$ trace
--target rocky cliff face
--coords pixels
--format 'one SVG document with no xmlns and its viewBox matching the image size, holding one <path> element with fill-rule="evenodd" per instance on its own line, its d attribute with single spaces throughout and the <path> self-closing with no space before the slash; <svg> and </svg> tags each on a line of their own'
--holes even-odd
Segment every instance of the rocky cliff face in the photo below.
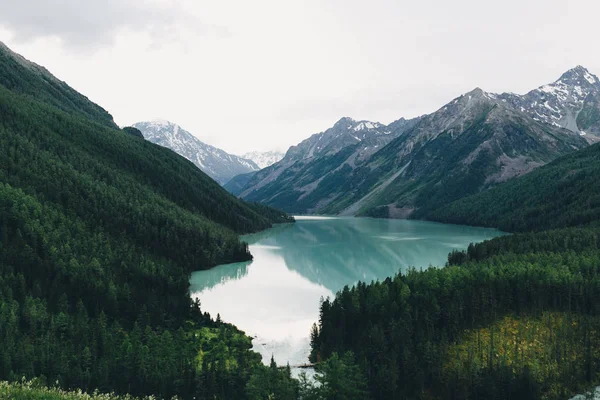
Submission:
<svg viewBox="0 0 600 400">
<path fill-rule="evenodd" d="M 292 146 L 281 161 L 253 175 L 239 193 L 243 197 L 253 201 L 264 201 L 273 195 L 281 199 L 287 199 L 291 202 L 297 202 L 300 206 L 294 208 L 303 212 L 317 211 L 313 200 L 320 198 L 323 187 L 333 188 L 338 182 L 331 181 L 347 171 L 352 171 L 365 162 L 375 153 L 412 126 L 416 120 L 412 121 L 402 120 L 390 126 L 368 121 L 356 121 L 347 117 L 341 119 L 331 128 L 323 132 L 313 135 L 296 146 Z M 287 204 L 287 200 L 277 201 L 277 203 Z"/>
<path fill-rule="evenodd" d="M 523 174 L 560 156 L 587 146 L 587 142 L 577 133 L 537 121 L 507 105 L 495 95 L 476 89 L 450 102 L 436 112 L 422 118 L 414 128 L 395 140 L 375 155 L 349 178 L 352 189 L 330 202 L 323 212 L 350 214 L 360 213 L 376 216 L 406 217 L 414 212 L 418 214 L 467 195 L 481 191 L 495 184 Z"/>
<path fill-rule="evenodd" d="M 514 108 L 529 115 L 532 119 L 558 127 L 562 127 L 585 136 L 590 141 L 597 141 L 600 134 L 600 80 L 581 65 L 566 72 L 556 81 L 533 90 L 523 96 L 511 93 L 506 93 L 499 95 L 500 99 L 506 102 Z"/>
</svg>

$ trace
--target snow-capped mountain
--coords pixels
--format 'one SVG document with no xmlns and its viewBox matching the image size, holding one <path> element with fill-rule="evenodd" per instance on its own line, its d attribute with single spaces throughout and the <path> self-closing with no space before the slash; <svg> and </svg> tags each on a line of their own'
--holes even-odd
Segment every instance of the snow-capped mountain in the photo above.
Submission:
<svg viewBox="0 0 600 400">
<path fill-rule="evenodd" d="M 358 121 L 348 117 L 343 117 L 330 128 L 320 133 L 315 134 L 295 146 L 290 147 L 284 158 L 296 160 L 301 159 L 305 160 L 320 156 L 332 155 L 349 146 L 355 146 L 360 143 L 362 144 L 357 150 L 361 157 L 367 153 L 371 154 L 378 148 L 388 143 L 393 139 L 392 131 L 389 127 L 378 122 L 362 121 Z"/>
<path fill-rule="evenodd" d="M 168 121 L 157 120 L 149 122 L 140 122 L 132 125 L 141 131 L 146 140 L 170 149 L 181 155 L 191 161 L 196 165 L 204 172 L 222 185 L 228 182 L 232 178 L 237 175 L 255 171 L 261 169 L 253 161 L 229 154 L 222 150 L 207 144 L 201 141 L 193 135 L 176 124 Z"/>
<path fill-rule="evenodd" d="M 284 157 L 284 153 L 275 151 L 262 152 L 254 151 L 255 152 L 250 152 L 240 156 L 245 159 L 253 161 L 257 165 L 262 169 L 267 167 L 279 161 Z"/>
<path fill-rule="evenodd" d="M 585 68 L 580 65 L 566 72 L 556 81 L 533 90 L 523 96 L 512 93 L 505 93 L 498 95 L 499 99 L 508 103 L 516 109 L 527 114 L 535 120 L 559 127 L 565 128 L 571 131 L 590 136 L 587 140 L 594 140 L 593 136 L 600 135 L 600 80 Z"/>
<path fill-rule="evenodd" d="M 353 169 L 360 165 L 398 136 L 415 125 L 419 118 L 410 120 L 402 119 L 394 122 L 387 126 L 378 122 L 358 121 L 348 117 L 344 117 L 327 130 L 313 135 L 295 146 L 291 146 L 282 160 L 256 173 L 237 178 L 226 188 L 236 195 L 246 196 L 251 192 L 262 188 L 280 191 L 290 190 L 300 195 L 310 195 L 325 177 L 349 169 Z M 324 185 L 330 184 L 325 180 Z"/>
<path fill-rule="evenodd" d="M 600 134 L 600 81 L 583 67 L 576 67 L 562 75 L 556 82 L 543 86 L 524 95 L 488 93 L 478 88 L 456 98 L 433 113 L 410 120 L 401 119 L 388 125 L 342 117 L 332 128 L 317 134 L 290 148 L 282 160 L 269 167 L 238 180 L 232 192 L 247 200 L 264 203 L 293 213 L 312 213 L 390 217 L 425 216 L 436 208 L 473 193 L 486 190 L 494 185 L 524 174 L 561 156 L 585 147 Z"/>
</svg>

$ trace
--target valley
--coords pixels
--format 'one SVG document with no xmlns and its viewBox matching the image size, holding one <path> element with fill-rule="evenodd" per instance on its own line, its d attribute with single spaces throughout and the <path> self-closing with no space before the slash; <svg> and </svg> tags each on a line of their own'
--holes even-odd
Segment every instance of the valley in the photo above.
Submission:
<svg viewBox="0 0 600 400">
<path fill-rule="evenodd" d="M 284 153 L 251 151 L 239 157 L 207 144 L 172 121 L 153 120 L 119 128 L 111 114 L 41 67 L 0 44 L 0 398 L 63 399 L 95 398 L 268 399 L 296 400 L 365 399 L 519 399 L 564 400 L 600 384 L 600 305 L 600 193 L 600 80 L 581 65 L 567 71 L 556 81 L 522 95 L 490 93 L 476 87 L 431 113 L 386 124 L 343 117 L 328 129 L 302 141 Z"/>
<path fill-rule="evenodd" d="M 219 266 L 206 271 L 192 273 L 190 290 L 193 298 L 198 298 L 206 311 L 236 325 L 254 338 L 252 348 L 260 354 L 266 364 L 273 355 L 278 365 L 302 365 L 307 363 L 310 350 L 309 335 L 312 326 L 318 319 L 319 299 L 333 298 L 337 292 L 360 281 L 367 282 L 382 280 L 412 268 L 421 269 L 444 264 L 450 251 L 466 249 L 469 244 L 497 237 L 502 234 L 496 230 L 416 221 L 382 220 L 358 218 L 296 217 L 296 224 L 281 225 L 261 233 L 244 236 L 254 257 L 252 261 Z"/>
</svg>

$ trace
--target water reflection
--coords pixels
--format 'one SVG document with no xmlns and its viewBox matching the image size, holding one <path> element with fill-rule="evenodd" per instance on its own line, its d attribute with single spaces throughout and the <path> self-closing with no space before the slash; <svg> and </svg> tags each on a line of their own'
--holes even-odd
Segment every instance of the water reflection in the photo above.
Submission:
<svg viewBox="0 0 600 400">
<path fill-rule="evenodd" d="M 192 293 L 200 292 L 205 289 L 214 287 L 221 284 L 224 284 L 231 280 L 237 280 L 247 276 L 249 266 L 253 261 L 246 261 L 248 262 L 243 262 L 224 265 L 205 271 L 201 271 L 201 274 L 195 273 L 190 281 L 191 285 L 190 289 Z"/>
<path fill-rule="evenodd" d="M 381 280 L 411 266 L 418 268 L 444 264 L 448 253 L 454 249 L 467 247 L 469 243 L 482 241 L 499 235 L 495 230 L 413 221 L 342 218 L 329 219 L 300 219 L 294 224 L 280 225 L 268 231 L 244 237 L 254 257 L 252 262 L 226 265 L 193 273 L 191 281 L 192 296 L 200 298 L 203 310 L 214 316 L 219 312 L 223 319 L 236 325 L 258 339 L 254 340 L 254 348 L 261 353 L 267 363 L 272 353 L 278 363 L 302 364 L 307 360 L 309 327 L 318 319 L 320 297 L 332 296 L 345 285 L 351 285 L 359 281 Z"/>
<path fill-rule="evenodd" d="M 414 221 L 396 220 L 340 218 L 329 220 L 301 220 L 295 226 L 277 230 L 272 234 L 264 233 L 256 243 L 277 248 L 284 259 L 287 268 L 296 271 L 310 281 L 326 287 L 335 293 L 346 285 L 350 285 L 360 281 L 371 281 L 395 275 L 399 271 L 405 271 L 408 267 L 425 268 L 431 265 L 438 266 L 445 264 L 448 253 L 455 249 L 462 249 L 472 242 L 476 242 L 499 235 L 496 230 Z"/>
</svg>

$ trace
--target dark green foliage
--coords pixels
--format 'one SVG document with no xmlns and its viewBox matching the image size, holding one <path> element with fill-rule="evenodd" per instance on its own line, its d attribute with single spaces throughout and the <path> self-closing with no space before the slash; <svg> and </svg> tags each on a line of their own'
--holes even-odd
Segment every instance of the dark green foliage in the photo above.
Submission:
<svg viewBox="0 0 600 400">
<path fill-rule="evenodd" d="M 249 400 L 277 399 L 284 400 L 293 400 L 298 399 L 299 391 L 298 382 L 292 379 L 289 364 L 286 368 L 279 369 L 272 358 L 269 368 L 262 367 L 257 369 L 248 382 L 246 389 Z"/>
<path fill-rule="evenodd" d="M 572 154 L 565 156 L 522 177 L 514 179 L 480 194 L 462 199 L 424 215 L 428 219 L 443 222 L 494 227 L 507 231 L 538 231 L 548 229 L 592 224 L 596 225 L 600 219 L 600 154 L 600 144 L 596 144 Z"/>
<path fill-rule="evenodd" d="M 590 331 L 600 329 L 600 307 L 597 301 L 597 292 L 600 285 L 600 253 L 597 242 L 581 245 L 575 242 L 557 248 L 558 253 L 544 250 L 548 240 L 546 236 L 530 235 L 519 239 L 518 254 L 505 250 L 476 262 L 468 261 L 462 256 L 463 265 L 423 271 L 413 271 L 369 285 L 362 283 L 351 289 L 346 287 L 333 301 L 327 300 L 322 303 L 318 334 L 313 338 L 312 359 L 326 359 L 336 352 L 353 351 L 366 372 L 372 397 L 379 399 L 406 398 L 428 398 L 461 398 L 470 399 L 489 398 L 491 388 L 506 385 L 511 387 L 512 398 L 542 398 L 531 394 L 525 370 L 505 374 L 503 363 L 494 364 L 491 369 L 477 370 L 477 386 L 456 387 L 443 368 L 449 347 L 460 338 L 464 330 L 485 326 L 505 315 L 538 315 L 546 311 L 566 312 L 580 324 L 588 323 Z M 584 365 L 561 358 L 561 353 L 551 360 L 559 363 L 565 373 L 545 383 L 561 386 L 567 395 L 590 385 L 600 369 L 600 359 L 590 359 L 591 375 Z M 486 242 L 482 247 L 494 247 L 495 241 L 507 241 L 505 237 Z M 577 232 L 565 232 L 567 236 L 577 237 Z M 459 260 L 455 253 L 452 257 L 455 262 Z M 579 335 L 570 340 L 584 339 Z"/>
<path fill-rule="evenodd" d="M 523 232 L 472 245 L 465 251 L 455 251 L 449 254 L 447 268 L 411 272 L 368 285 L 362 282 L 352 289 L 346 288 L 333 299 L 322 302 L 320 320 L 311 337 L 311 360 L 327 359 L 334 353 L 353 351 L 366 374 L 371 395 L 378 399 L 406 398 L 437 399 L 564 399 L 595 384 L 600 377 L 600 355 L 591 344 L 600 327 L 600 308 L 597 298 L 600 287 L 600 232 L 598 225 L 600 214 L 600 145 L 596 145 L 564 157 L 521 178 L 510 181 L 483 193 L 460 200 L 427 215 L 431 219 L 448 222 L 499 227 Z M 525 320 L 524 324 L 537 320 L 549 312 L 564 316 L 558 319 L 569 322 L 555 328 L 543 358 L 529 360 L 509 358 L 495 354 L 485 357 L 475 354 L 477 347 L 464 346 L 465 334 L 491 327 L 490 349 L 494 349 L 494 326 L 507 317 Z M 460 357 L 451 353 L 462 346 L 466 349 Z M 488 365 L 478 365 L 477 360 L 488 359 Z M 507 338 L 497 333 L 497 341 Z M 458 367 L 449 368 L 453 360 Z"/>
<path fill-rule="evenodd" d="M 219 264 L 251 259 L 246 244 L 239 241 L 238 234 L 257 231 L 292 219 L 279 211 L 237 200 L 187 160 L 169 151 L 118 129 L 108 114 L 39 67 L 33 66 L 0 48 L 0 380 L 41 377 L 64 388 L 97 389 L 122 393 L 209 398 L 245 398 L 245 387 L 253 373 L 263 368 L 258 355 L 250 351 L 249 340 L 234 327 L 213 320 L 191 301 L 188 293 L 190 272 Z M 197 363 L 201 353 L 204 365 Z"/>
<path fill-rule="evenodd" d="M 111 115 L 105 110 L 90 101 L 84 96 L 53 76 L 44 68 L 28 61 L 19 55 L 15 54 L 0 42 L 0 85 L 16 93 L 26 97 L 42 101 L 68 113 L 86 117 L 93 120 L 102 125 L 113 128 L 117 128 Z"/>
<path fill-rule="evenodd" d="M 143 139 L 144 137 L 142 133 L 139 129 L 132 127 L 125 127 L 124 126 L 123 131 L 133 136 L 138 137 Z"/>
<path fill-rule="evenodd" d="M 352 400 L 357 399 L 366 400 L 370 397 L 368 393 L 366 379 L 362 372 L 360 367 L 355 363 L 354 355 L 351 351 L 344 353 L 343 357 L 339 357 L 337 353 L 333 353 L 325 362 L 319 364 L 315 367 L 316 373 L 315 378 L 316 384 L 308 380 L 305 376 L 301 376 L 300 395 L 303 400 Z"/>
<path fill-rule="evenodd" d="M 390 217 L 389 212 L 389 207 L 387 206 L 379 206 L 377 207 L 371 208 L 363 212 L 363 216 L 367 217 L 378 218 L 388 218 Z"/>
</svg>

